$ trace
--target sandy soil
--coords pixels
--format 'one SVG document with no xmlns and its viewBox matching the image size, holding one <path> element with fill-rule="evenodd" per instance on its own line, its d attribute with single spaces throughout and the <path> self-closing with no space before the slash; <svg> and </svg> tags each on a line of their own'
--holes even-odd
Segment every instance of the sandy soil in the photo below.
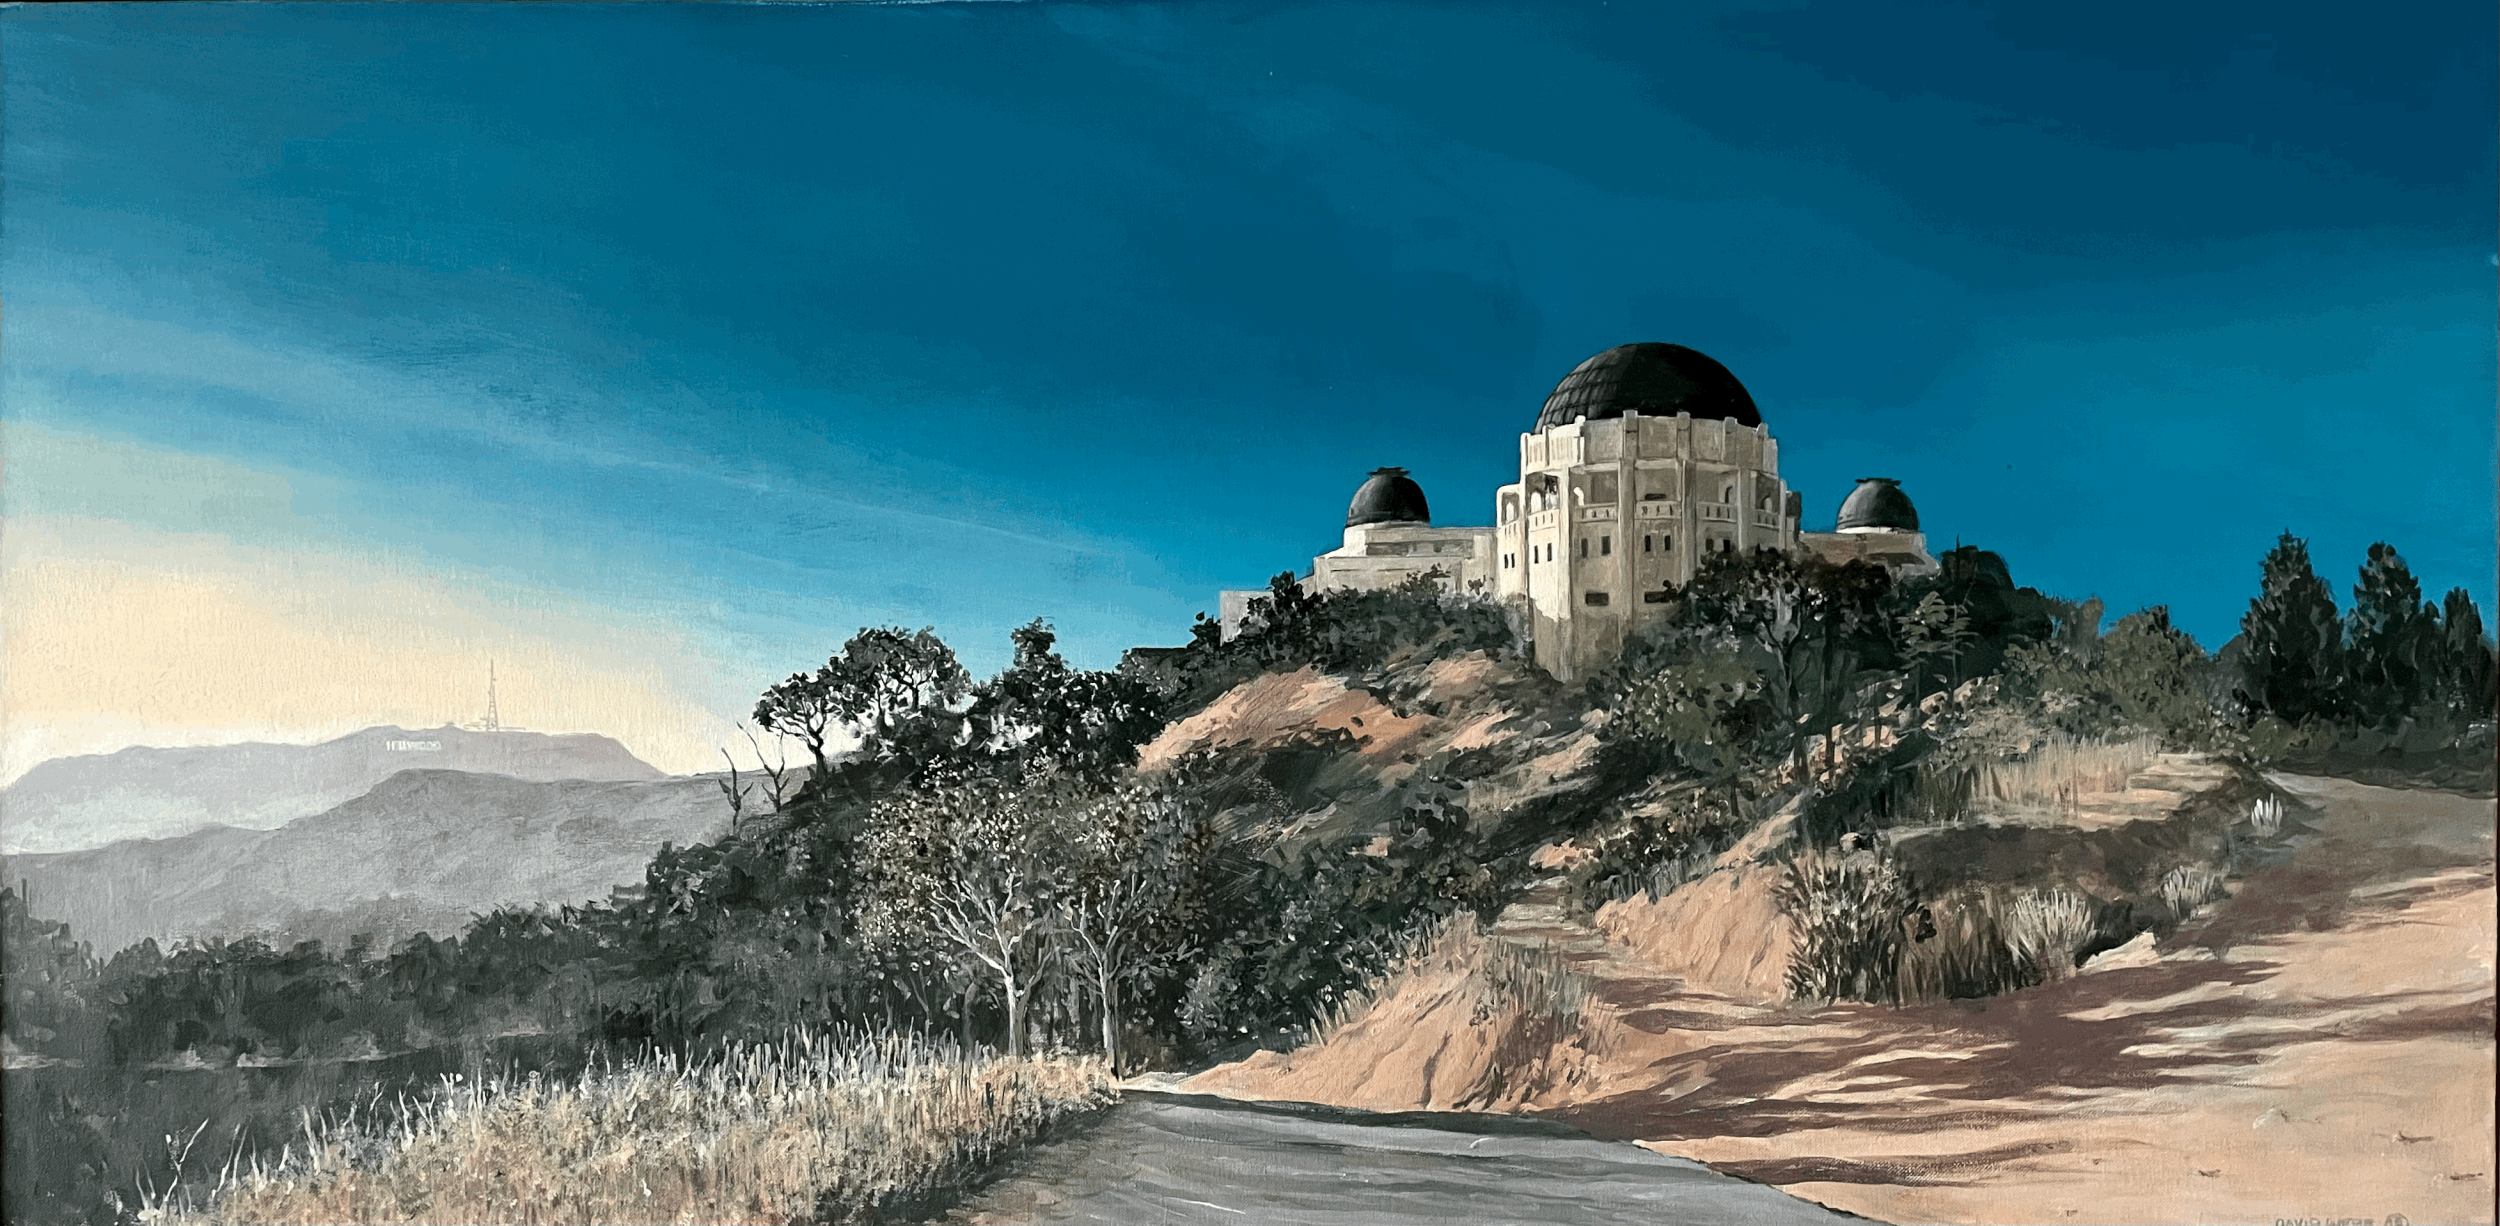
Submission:
<svg viewBox="0 0 2500 1226">
<path fill-rule="evenodd" d="M 1694 962 L 1593 932 L 1535 897 L 1506 915 L 1497 936 L 1553 944 L 1598 981 L 1587 1024 L 1578 1035 L 1488 1034 L 1464 987 L 1423 976 L 1325 1045 L 1209 1071 L 1188 1083 L 1190 1090 L 1388 1110 L 1465 1108 L 1532 1112 L 1780 1187 L 1832 1207 L 1891 1222 L 2489 1222 L 2494 1220 L 2494 802 L 2315 778 L 2275 778 L 2296 800 L 2292 856 L 2233 884 L 2234 895 L 2158 947 L 2142 939 L 2058 983 L 1985 1002 L 1906 1009 L 1797 1006 L 1721 994 L 1752 976 L 1692 978 Z"/>
</svg>

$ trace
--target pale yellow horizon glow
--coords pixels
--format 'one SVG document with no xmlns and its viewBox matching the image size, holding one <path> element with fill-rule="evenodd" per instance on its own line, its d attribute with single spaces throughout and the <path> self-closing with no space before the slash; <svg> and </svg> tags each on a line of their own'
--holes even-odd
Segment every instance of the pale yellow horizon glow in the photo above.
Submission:
<svg viewBox="0 0 2500 1226">
<path fill-rule="evenodd" d="M 662 771 L 685 774 L 721 769 L 723 746 L 751 762 L 743 733 L 692 693 L 712 666 L 665 617 L 622 615 L 565 598 L 327 549 L 256 547 L 213 533 L 172 532 L 76 516 L 11 516 L 0 534 L 0 785 L 49 758 L 143 745 L 177 746 L 259 741 L 312 743 L 372 726 L 437 727 L 483 716 L 491 660 L 503 722 L 536 731 L 604 733 Z"/>
</svg>

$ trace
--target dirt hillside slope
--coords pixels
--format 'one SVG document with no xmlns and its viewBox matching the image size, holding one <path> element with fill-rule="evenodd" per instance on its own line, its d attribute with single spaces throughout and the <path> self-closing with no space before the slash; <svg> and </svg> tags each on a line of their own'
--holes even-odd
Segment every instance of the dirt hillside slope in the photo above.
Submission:
<svg viewBox="0 0 2500 1226">
<path fill-rule="evenodd" d="M 1382 1109 L 1461 1108 L 1535 1112 L 1760 1180 L 1834 1207 L 1894 1222 L 2236 1222 L 2352 1218 L 2445 1222 L 2493 1221 L 2494 967 L 2493 802 L 2443 793 L 2384 789 L 2325 778 L 2278 776 L 2272 781 L 2296 801 L 2287 858 L 2232 883 L 2232 894 L 2157 944 L 2149 936 L 2099 957 L 2071 977 L 1990 1001 L 1906 1008 L 1765 1001 L 1753 958 L 1731 975 L 1688 945 L 1710 933 L 1617 921 L 1609 936 L 1568 920 L 1546 895 L 1506 914 L 1496 939 L 1550 947 L 1595 981 L 1571 1025 L 1468 1037 L 1491 1018 L 1454 969 L 1418 974 L 1323 1045 L 1212 1070 L 1187 1083 L 1194 1090 Z"/>
</svg>

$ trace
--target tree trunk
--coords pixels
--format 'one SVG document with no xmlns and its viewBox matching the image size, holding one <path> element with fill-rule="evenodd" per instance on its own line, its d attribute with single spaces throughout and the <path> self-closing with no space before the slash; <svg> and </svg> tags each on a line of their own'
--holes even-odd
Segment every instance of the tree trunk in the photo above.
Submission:
<svg viewBox="0 0 2500 1226">
<path fill-rule="evenodd" d="M 1020 1057 L 1023 1019 L 1025 1003 L 1018 990 L 1018 984 L 1012 971 L 1002 971 L 1002 978 L 1007 1010 L 1006 1037 L 1007 1055 L 1011 1060 Z"/>
<path fill-rule="evenodd" d="M 1103 1049 L 1112 1074 L 1116 1077 L 1120 1071 L 1120 1054 L 1118 1048 L 1119 1019 L 1117 1006 L 1116 983 L 1110 974 L 1107 963 L 1098 978 L 1098 985 L 1102 1006 L 1102 1035 Z"/>
</svg>

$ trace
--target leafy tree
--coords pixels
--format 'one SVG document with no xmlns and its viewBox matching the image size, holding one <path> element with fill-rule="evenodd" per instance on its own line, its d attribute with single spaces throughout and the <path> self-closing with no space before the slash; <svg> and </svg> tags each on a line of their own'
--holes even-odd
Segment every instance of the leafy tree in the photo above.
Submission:
<svg viewBox="0 0 2500 1226">
<path fill-rule="evenodd" d="M 1740 774 L 1799 750 L 1806 736 L 1850 720 L 1864 695 L 1896 661 L 1888 603 L 1894 588 L 1884 571 L 1866 563 L 1835 564 L 1761 549 L 1749 555 L 1725 551 L 1705 558 L 1691 583 L 1666 590 L 1667 610 L 1626 652 L 1620 667 L 1598 685 L 1597 700 L 1614 708 L 1618 734 L 1660 748 L 1687 771 L 1731 788 Z"/>
<path fill-rule="evenodd" d="M 1060 926 L 1076 969 L 1091 981 L 1099 1003 L 1103 1052 L 1115 1070 L 1120 1066 L 1121 986 L 1142 985 L 1173 968 L 1192 951 L 1183 929 L 1196 912 L 1188 887 L 1201 863 L 1215 850 L 1222 838 L 1171 776 L 1154 781 L 1131 780 L 1089 806 L 1070 834 L 1068 878 L 1059 900 Z"/>
<path fill-rule="evenodd" d="M 1662 666 L 1628 683 L 1615 704 L 1614 717 L 1623 732 L 1662 746 L 1692 775 L 1729 789 L 1762 754 L 1761 737 L 1780 728 L 1765 694 L 1762 676 L 1738 641 L 1724 637 L 1704 644 L 1682 659 Z"/>
<path fill-rule="evenodd" d="M 1135 761 L 1137 748 L 1163 728 L 1162 697 L 1146 679 L 1118 672 L 1075 670 L 1053 650 L 1056 636 L 1046 621 L 1039 619 L 1013 631 L 1014 657 L 1009 667 L 976 689 L 967 717 L 977 745 L 1031 767 L 1055 769 L 1093 780 L 1104 780 Z"/>
<path fill-rule="evenodd" d="M 2443 645 L 2437 609 L 2426 604 L 2418 581 L 2392 546 L 2382 542 L 2371 544 L 2353 591 L 2353 603 L 2346 620 L 2348 699 L 2352 711 L 2368 723 L 2393 726 L 2429 698 Z"/>
<path fill-rule="evenodd" d="M 1930 674 L 1951 674 L 1951 684 L 1959 683 L 1959 659 L 1977 637 L 1966 608 L 1948 601 L 1939 591 L 1927 591 L 1914 607 L 1897 619 L 1900 652 L 1911 670 L 1914 691 L 1921 696 L 1934 690 L 1924 682 Z"/>
<path fill-rule="evenodd" d="M 945 722 L 943 717 L 968 694 L 971 679 L 950 648 L 927 627 L 913 633 L 898 627 L 864 627 L 814 674 L 796 674 L 765 692 L 752 715 L 757 725 L 802 740 L 814 758 L 816 777 L 821 780 L 831 769 L 825 746 L 832 729 L 847 726 L 857 731 L 865 744 L 882 753 L 909 752 L 908 740 L 931 740 L 929 724 Z"/>
<path fill-rule="evenodd" d="M 956 769 L 920 788 L 879 803 L 862 847 L 870 883 L 868 933 L 892 947 L 937 946 L 992 977 L 1000 988 L 1006 1013 L 1006 1047 L 1010 1055 L 1021 1054 L 1031 992 L 1051 951 L 1047 941 L 1069 850 L 1068 817 L 1076 798 L 1066 780 L 1053 777 L 1020 780 Z"/>
<path fill-rule="evenodd" d="M 1840 720 L 1848 703 L 1890 655 L 1884 604 L 1892 586 L 1883 569 L 1863 562 L 1837 564 L 1766 549 L 1743 554 L 1730 551 L 1707 555 L 1690 585 L 1668 591 L 1670 631 L 1656 639 L 1673 653 L 1678 630 L 1688 641 L 1703 642 L 1722 636 L 1740 645 L 1746 662 L 1759 673 L 1763 695 L 1780 723 L 1824 728 Z M 1628 670 L 1636 674 L 1661 652 L 1632 652 Z"/>
<path fill-rule="evenodd" d="M 23 1051 L 52 1053 L 76 1059 L 83 1051 L 83 1041 L 97 1030 L 98 981 L 103 969 L 87 946 L 72 939 L 68 925 L 45 921 L 32 916 L 14 889 L 0 887 L 0 991 L 6 994 L 0 1005 L 0 1020 L 11 1043 Z"/>
<path fill-rule="evenodd" d="M 870 627 L 857 633 L 829 665 L 834 669 L 831 688 L 837 710 L 868 737 L 890 745 L 900 728 L 915 717 L 924 717 L 963 700 L 971 681 L 953 652 L 929 627 L 910 633 L 899 627 Z"/>
<path fill-rule="evenodd" d="M 821 779 L 831 768 L 826 748 L 828 737 L 844 720 L 835 703 L 832 691 L 832 662 L 812 674 L 798 673 L 764 691 L 751 715 L 755 723 L 765 729 L 799 739 L 807 747 L 813 759 L 815 775 Z"/>
<path fill-rule="evenodd" d="M 1217 623 L 1202 619 L 1193 630 L 1193 642 L 1165 665 L 1179 676 L 1178 692 L 1185 701 L 1204 702 L 1248 677 L 1309 666 L 1340 673 L 1376 668 L 1401 652 L 1431 657 L 1475 651 L 1520 655 L 1523 641 L 1503 604 L 1480 595 L 1447 593 L 1440 588 L 1445 576 L 1431 570 L 1389 590 L 1307 592 L 1290 571 L 1272 577 L 1268 595 L 1252 600 L 1240 634 L 1224 643 Z"/>
<path fill-rule="evenodd" d="M 2098 655 L 2105 605 L 2098 597 L 2092 597 L 2080 602 L 2051 599 L 2049 603 L 2054 629 L 2045 645 L 2060 655 L 2087 664 Z"/>
<path fill-rule="evenodd" d="M 2006 652 L 2018 645 L 2046 640 L 2056 632 L 2056 603 L 2038 591 L 2016 585 L 2002 556 L 1973 546 L 1958 546 L 1939 555 L 1939 573 L 1902 583 L 1893 594 L 1896 609 L 1915 608 L 1931 592 L 1967 619 L 1970 640 L 1944 661 L 1951 685 L 1998 671 Z"/>
<path fill-rule="evenodd" d="M 2451 710 L 2463 718 L 2489 719 L 2500 704 L 2500 695 L 2496 695 L 2493 641 L 2485 634 L 2482 618 L 2467 590 L 2461 587 L 2450 590 L 2444 599 L 2440 627 L 2441 638 L 2439 692 Z"/>
<path fill-rule="evenodd" d="M 2294 725 L 2317 719 L 2337 719 L 2346 709 L 2337 692 L 2344 673 L 2343 630 L 2329 587 L 2314 574 L 2305 542 L 2285 532 L 2263 561 L 2261 588 L 2242 620 L 2239 699 L 2252 715 L 2273 714 Z"/>
<path fill-rule="evenodd" d="M 2090 736 L 2125 730 L 2149 731 L 2178 746 L 2197 746 L 2210 741 L 2218 720 L 2207 694 L 2206 675 L 2213 664 L 2192 636 L 2172 625 L 2166 607 L 2156 606 L 2121 619 L 2097 639 L 2088 658 L 2066 650 L 2034 649 L 2016 653 L 2010 673 L 2029 684 L 2041 697 L 2053 720 L 2071 734 Z"/>
</svg>

